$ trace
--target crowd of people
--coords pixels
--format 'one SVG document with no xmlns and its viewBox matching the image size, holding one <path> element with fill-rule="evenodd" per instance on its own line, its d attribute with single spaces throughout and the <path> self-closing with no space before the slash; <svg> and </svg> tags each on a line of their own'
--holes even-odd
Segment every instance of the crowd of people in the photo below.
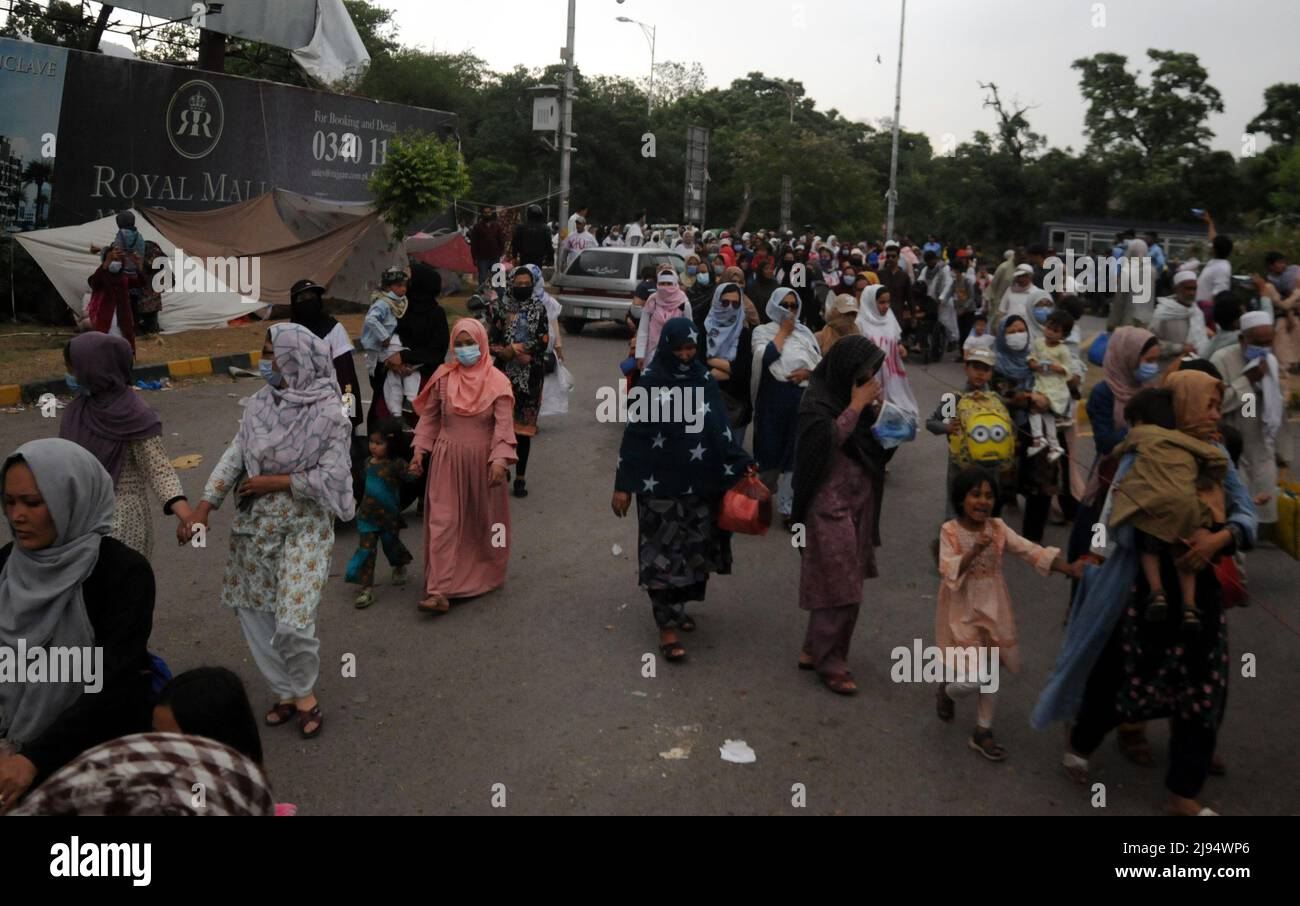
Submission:
<svg viewBox="0 0 1300 906">
<path fill-rule="evenodd" d="M 375 605 L 380 548 L 399 587 L 416 559 L 401 537 L 416 502 L 423 572 L 417 608 L 434 615 L 505 585 L 510 556 L 510 498 L 528 495 L 527 466 L 563 343 L 542 268 L 597 245 L 638 244 L 676 249 L 685 263 L 640 275 L 622 375 L 656 399 L 700 399 L 699 420 L 630 418 L 623 431 L 610 507 L 621 518 L 637 504 L 637 583 L 648 595 L 662 657 L 680 663 L 711 576 L 731 572 L 733 535 L 720 516 L 728 493 L 757 486 L 800 550 L 798 606 L 809 614 L 797 662 L 838 695 L 858 692 L 848 655 L 867 580 L 878 576 L 884 491 L 921 427 L 947 444 L 944 518 L 935 513 L 933 553 L 939 587 L 934 639 L 950 659 L 966 648 L 996 650 L 1002 667 L 1020 670 L 1013 604 L 1003 573 L 1005 554 L 1071 578 L 1071 608 L 1061 652 L 1034 714 L 1034 723 L 1073 722 L 1063 766 L 1075 780 L 1088 780 L 1089 756 L 1113 728 L 1131 758 L 1151 760 L 1143 722 L 1170 718 L 1169 809 L 1196 815 L 1226 705 L 1228 603 L 1245 585 L 1245 555 L 1276 521 L 1277 472 L 1292 460 L 1284 406 L 1296 358 L 1297 269 L 1275 255 L 1250 296 L 1220 284 L 1217 265 L 1161 260 L 1170 293 L 1147 305 L 1121 293 L 1110 300 L 1109 330 L 1085 345 L 1081 326 L 1089 293 L 1043 289 L 1048 248 L 1013 249 L 989 262 L 967 244 L 859 242 L 775 232 L 648 232 L 644 219 L 593 233 L 581 207 L 553 246 L 537 209 L 508 239 L 491 211 L 469 234 L 481 283 L 499 266 L 509 276 L 480 312 L 448 324 L 437 271 L 417 262 L 382 273 L 358 339 L 372 397 L 363 417 L 351 337 L 324 308 L 325 289 L 306 279 L 293 286 L 289 320 L 266 331 L 259 367 L 264 385 L 247 399 L 238 429 L 192 506 L 161 444 L 162 419 L 131 387 L 132 346 L 120 314 L 69 343 L 65 356 L 74 394 L 56 438 L 25 443 L 4 460 L 0 483 L 13 542 L 0 551 L 0 644 L 99 645 L 105 653 L 104 692 L 87 696 L 74 684 L 0 683 L 0 810 L 142 809 L 90 788 L 85 772 L 123 770 L 114 752 L 204 750 L 209 770 L 241 778 L 229 810 L 273 814 L 256 718 L 239 678 L 217 667 L 172 676 L 148 648 L 154 602 L 152 506 L 177 519 L 176 541 L 186 544 L 235 496 L 222 590 L 271 698 L 260 723 L 292 726 L 306 740 L 321 735 L 319 609 L 340 524 L 356 521 L 357 546 L 345 569 L 359 609 Z M 906 367 L 954 355 L 966 378 L 923 419 Z M 969 747 L 991 762 L 1008 757 L 992 731 L 996 695 L 980 690 Z M 938 684 L 935 709 L 944 722 L 979 684 L 962 679 Z M 1074 523 L 1066 550 L 1041 543 L 1052 515 Z M 1152 245 L 1134 238 L 1115 258 L 1130 263 L 1151 257 Z M 184 810 L 156 791 L 171 782 L 153 778 L 158 812 Z M 1092 427 L 1093 457 L 1079 431 L 1083 411 Z M 1085 393 L 1089 357 L 1103 377 Z M 1227 261 L 1231 244 L 1212 236 L 1216 257 Z M 1001 518 L 1013 506 L 1022 512 L 1018 531 Z"/>
</svg>

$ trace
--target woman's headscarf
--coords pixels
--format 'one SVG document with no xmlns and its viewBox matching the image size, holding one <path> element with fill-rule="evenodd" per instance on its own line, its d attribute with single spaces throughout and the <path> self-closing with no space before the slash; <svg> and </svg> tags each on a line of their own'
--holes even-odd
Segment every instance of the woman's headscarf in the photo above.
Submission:
<svg viewBox="0 0 1300 906">
<path fill-rule="evenodd" d="M 12 814 L 21 815 L 68 816 L 96 815 L 103 816 L 274 816 L 275 806 L 268 780 L 262 768 L 246 756 L 217 741 L 203 737 L 169 732 L 148 732 L 117 738 L 84 752 L 41 784 Z M 202 789 L 201 805 L 196 803 L 196 789 Z"/>
<path fill-rule="evenodd" d="M 658 348 L 662 330 L 669 320 L 690 314 L 689 300 L 680 287 L 677 275 L 672 271 L 664 271 L 656 274 L 656 289 L 646 300 L 642 317 L 650 316 L 646 349 L 648 354 Z M 660 285 L 661 280 L 666 281 L 672 285 Z"/>
<path fill-rule="evenodd" d="M 101 541 L 110 532 L 115 506 L 113 482 L 102 464 L 86 449 L 68 440 L 49 438 L 24 443 L 6 459 L 0 473 L 0 488 L 11 466 L 22 460 L 31 471 L 56 528 L 55 542 L 41 550 L 27 550 L 15 541 L 0 575 L 0 646 L 15 652 L 21 639 L 28 648 L 85 648 L 94 644 L 94 634 L 80 589 L 98 562 Z M 37 738 L 84 693 L 83 683 L 32 683 L 0 682 L 0 737 L 20 746 Z"/>
<path fill-rule="evenodd" d="M 739 340 L 744 327 L 743 304 L 743 291 L 740 285 L 733 283 L 722 283 L 715 290 L 709 311 L 704 321 L 704 326 L 707 339 L 707 357 L 735 361 Z M 734 308 L 724 305 L 721 301 L 723 294 L 732 290 L 741 296 L 740 306 Z"/>
<path fill-rule="evenodd" d="M 532 299 L 538 299 L 537 291 L 539 283 L 536 276 L 528 265 L 520 265 L 511 270 L 508 280 L 508 284 L 504 292 L 498 294 L 498 299 L 493 303 L 501 313 L 510 314 L 518 312 L 521 308 L 521 303 L 514 299 L 512 291 L 515 279 L 522 274 L 527 275 L 532 282 Z"/>
<path fill-rule="evenodd" d="M 89 391 L 88 395 L 79 395 L 67 406 L 60 424 L 60 437 L 73 442 L 90 451 L 109 473 L 115 485 L 120 475 L 128 443 L 161 435 L 161 418 L 130 386 L 132 355 L 130 344 L 123 338 L 97 332 L 90 332 L 75 337 L 69 345 L 69 355 L 74 376 Z"/>
<path fill-rule="evenodd" d="M 891 307 L 883 316 L 878 311 L 876 299 L 880 292 L 886 289 L 880 285 L 871 285 L 864 290 L 860 298 L 857 322 L 861 334 L 874 342 L 879 340 L 898 341 L 901 337 L 901 327 Z"/>
<path fill-rule="evenodd" d="M 864 365 L 873 375 L 884 365 L 885 353 L 865 336 L 849 335 L 838 340 L 814 370 L 809 386 L 799 405 L 798 432 L 793 483 L 794 500 L 792 518 L 801 522 L 830 470 L 836 446 L 836 421 L 850 402 L 854 378 Z M 856 461 L 872 476 L 878 478 L 883 475 L 884 452 L 871 430 L 873 419 L 870 413 L 863 411 L 853 432 L 839 449 Z"/>
<path fill-rule="evenodd" d="M 631 408 L 620 451 L 615 486 L 618 490 L 658 497 L 702 496 L 714 500 L 741 477 L 751 461 L 731 429 L 717 381 L 712 378 L 699 350 L 699 332 L 691 319 L 679 317 L 668 320 L 662 331 L 652 359 L 644 370 L 635 389 L 644 406 L 641 419 L 633 419 Z M 690 406 L 696 425 L 688 424 L 683 411 L 673 411 L 666 401 L 674 397 Z M 689 363 L 683 363 L 673 354 L 687 344 L 697 344 L 697 353 Z M 656 407 L 660 418 L 656 421 L 650 420 Z"/>
<path fill-rule="evenodd" d="M 1033 371 L 1027 362 L 1032 350 L 1028 346 L 1020 350 L 1014 350 L 1007 343 L 1007 329 L 1015 321 L 1027 326 L 1026 320 L 1019 315 L 1011 314 L 1005 316 L 998 324 L 994 345 L 996 356 L 995 371 L 1014 381 L 1022 389 L 1032 389 Z"/>
<path fill-rule="evenodd" d="M 336 319 L 325 312 L 322 295 L 317 290 L 302 291 L 290 301 L 291 322 L 305 327 L 320 339 L 324 340 L 338 323 Z"/>
<path fill-rule="evenodd" d="M 328 346 L 303 326 L 282 323 L 270 329 L 275 361 L 283 378 L 282 387 L 266 386 L 248 398 L 237 439 L 243 452 L 245 468 L 249 475 L 291 475 L 307 484 L 303 492 L 343 520 L 350 520 L 355 513 L 350 457 L 351 424 L 343 409 Z"/>
<path fill-rule="evenodd" d="M 489 349 L 489 340 L 486 329 L 476 318 L 461 318 L 452 329 L 452 347 L 458 335 L 469 335 L 480 348 L 480 358 L 473 366 L 465 366 L 457 360 L 440 366 L 413 402 L 416 413 L 425 413 L 430 395 L 435 392 L 435 386 L 441 379 L 446 378 L 445 397 L 453 413 L 463 416 L 478 415 L 492 406 L 499 397 L 508 396 L 513 400 L 513 391 L 509 378 L 494 366 Z"/>
<path fill-rule="evenodd" d="M 722 277 L 722 281 L 736 283 L 742 288 L 742 301 L 746 323 L 753 328 L 761 322 L 758 311 L 753 302 L 745 291 L 746 281 L 745 275 L 740 267 L 734 265 L 725 268 Z"/>
<path fill-rule="evenodd" d="M 1109 338 L 1103 361 L 1104 379 L 1111 390 L 1114 400 L 1113 414 L 1116 427 L 1126 427 L 1123 411 L 1132 397 L 1142 386 L 1135 376 L 1142 355 L 1151 343 L 1157 341 L 1154 334 L 1144 328 L 1123 325 L 1112 332 Z"/>
<path fill-rule="evenodd" d="M 686 271 L 680 278 L 681 285 L 684 290 L 688 291 L 692 289 L 698 279 L 696 275 L 692 275 Z M 698 269 L 701 265 L 701 261 L 697 254 L 691 254 L 686 258 L 684 263 L 688 268 L 693 259 Z"/>
<path fill-rule="evenodd" d="M 1208 439 L 1217 433 L 1218 425 L 1217 412 L 1206 406 L 1207 396 L 1216 389 L 1222 392 L 1223 382 L 1200 370 L 1179 370 L 1166 375 L 1163 386 L 1172 392 L 1174 405 L 1176 426 L 1179 431 L 1199 439 Z"/>
</svg>

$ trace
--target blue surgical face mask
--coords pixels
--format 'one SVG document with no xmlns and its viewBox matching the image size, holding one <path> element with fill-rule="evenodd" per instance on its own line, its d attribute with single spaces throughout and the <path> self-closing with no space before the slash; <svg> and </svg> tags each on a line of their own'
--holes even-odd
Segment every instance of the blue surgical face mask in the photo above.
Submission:
<svg viewBox="0 0 1300 906">
<path fill-rule="evenodd" d="M 1145 382 L 1155 377 L 1159 372 L 1159 364 L 1152 362 L 1144 362 L 1139 365 L 1135 372 L 1135 377 L 1139 383 Z"/>
<path fill-rule="evenodd" d="M 1244 355 L 1247 361 L 1252 361 L 1267 357 L 1271 352 L 1271 348 L 1257 345 L 1246 345 L 1244 349 Z"/>
<path fill-rule="evenodd" d="M 264 359 L 259 362 L 259 371 L 261 375 L 268 384 L 273 387 L 280 387 L 283 383 L 283 375 L 273 369 L 271 361 Z"/>
<path fill-rule="evenodd" d="M 475 365 L 479 360 L 481 356 L 481 349 L 477 344 L 470 346 L 461 346 L 455 347 L 455 356 L 462 366 L 469 367 Z"/>
<path fill-rule="evenodd" d="M 1034 308 L 1034 316 L 1036 321 L 1041 324 L 1045 324 L 1050 314 L 1051 310 L 1047 308 Z"/>
<path fill-rule="evenodd" d="M 698 274 L 698 282 L 702 285 L 708 285 L 709 281 L 709 275 L 708 271 L 703 271 Z"/>
<path fill-rule="evenodd" d="M 122 269 L 122 263 L 119 261 L 113 261 L 108 263 L 108 269 L 110 273 L 119 273 Z"/>
<path fill-rule="evenodd" d="M 699 273 L 699 268 L 694 266 L 688 266 L 686 269 L 687 273 L 691 275 L 695 275 Z"/>
</svg>

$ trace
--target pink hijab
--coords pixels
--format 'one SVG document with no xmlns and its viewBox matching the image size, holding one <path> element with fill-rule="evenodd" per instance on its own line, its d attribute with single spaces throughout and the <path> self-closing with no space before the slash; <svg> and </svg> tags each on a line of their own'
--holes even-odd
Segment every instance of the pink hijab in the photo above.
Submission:
<svg viewBox="0 0 1300 906">
<path fill-rule="evenodd" d="M 656 291 L 647 298 L 642 316 L 650 318 L 646 348 L 648 358 L 657 349 L 660 335 L 664 325 L 674 317 L 691 317 L 687 296 L 681 289 L 675 272 L 665 271 L 656 277 Z"/>
<path fill-rule="evenodd" d="M 1118 327 L 1111 335 L 1103 359 L 1104 377 L 1114 396 L 1114 420 L 1116 427 L 1126 427 L 1123 412 L 1128 402 L 1142 387 L 1135 376 L 1143 350 L 1154 335 L 1146 329 L 1132 326 Z"/>
<path fill-rule="evenodd" d="M 456 337 L 463 334 L 470 336 L 481 350 L 480 359 L 472 366 L 465 366 L 457 360 L 440 366 L 413 402 L 416 413 L 425 412 L 429 396 L 438 382 L 446 377 L 446 397 L 454 414 L 465 416 L 478 415 L 492 406 L 500 396 L 514 397 L 509 378 L 493 365 L 486 328 L 475 318 L 463 318 L 453 326 L 451 343 L 454 351 Z"/>
</svg>

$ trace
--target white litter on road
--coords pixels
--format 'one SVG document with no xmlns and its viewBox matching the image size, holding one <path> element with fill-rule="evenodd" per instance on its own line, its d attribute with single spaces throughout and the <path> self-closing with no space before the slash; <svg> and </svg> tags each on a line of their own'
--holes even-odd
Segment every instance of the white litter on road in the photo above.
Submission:
<svg viewBox="0 0 1300 906">
<path fill-rule="evenodd" d="M 685 749 L 681 747 L 674 747 L 666 751 L 658 753 L 660 758 L 667 760 L 684 760 L 689 758 L 689 749 Z"/>
<path fill-rule="evenodd" d="M 614 557 L 619 557 L 622 553 L 622 547 L 618 544 L 614 544 L 612 547 L 612 553 Z"/>
<path fill-rule="evenodd" d="M 735 740 L 727 739 L 719 749 L 722 760 L 732 763 L 743 764 L 755 763 L 756 759 L 756 752 L 743 740 Z"/>
</svg>

